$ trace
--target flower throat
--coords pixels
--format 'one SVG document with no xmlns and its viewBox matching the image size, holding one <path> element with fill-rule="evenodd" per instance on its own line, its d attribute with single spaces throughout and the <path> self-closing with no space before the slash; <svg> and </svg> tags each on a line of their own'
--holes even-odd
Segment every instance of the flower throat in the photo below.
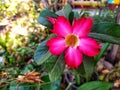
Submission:
<svg viewBox="0 0 120 90">
<path fill-rule="evenodd" d="M 65 37 L 65 41 L 66 45 L 71 47 L 75 47 L 79 44 L 78 43 L 79 40 L 77 36 L 73 34 L 70 34 Z"/>
</svg>

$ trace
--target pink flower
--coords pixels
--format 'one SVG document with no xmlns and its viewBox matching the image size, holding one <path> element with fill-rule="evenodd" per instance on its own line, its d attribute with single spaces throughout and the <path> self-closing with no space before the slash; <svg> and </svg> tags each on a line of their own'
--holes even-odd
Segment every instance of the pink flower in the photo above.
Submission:
<svg viewBox="0 0 120 90">
<path fill-rule="evenodd" d="M 49 17 L 47 17 L 49 21 L 53 24 L 53 28 L 52 31 L 56 36 L 47 41 L 47 46 L 49 47 L 49 51 L 54 55 L 59 55 L 64 52 L 65 52 L 65 56 L 64 58 L 67 65 L 71 68 L 78 68 L 78 67 L 82 62 L 82 57 L 83 55 L 81 54 L 84 54 L 88 56 L 93 56 L 97 55 L 100 51 L 100 47 L 98 43 L 92 38 L 88 37 L 88 33 L 89 33 L 92 27 L 92 23 L 93 25 L 91 18 L 81 18 L 77 20 L 74 20 L 73 24 L 71 26 L 68 20 L 63 16 L 60 16 L 56 19 Z"/>
</svg>

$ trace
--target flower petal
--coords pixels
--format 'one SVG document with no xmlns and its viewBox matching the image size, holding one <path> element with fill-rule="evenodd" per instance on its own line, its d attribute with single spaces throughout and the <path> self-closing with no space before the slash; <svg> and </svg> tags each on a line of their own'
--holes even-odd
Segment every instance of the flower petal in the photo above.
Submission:
<svg viewBox="0 0 120 90">
<path fill-rule="evenodd" d="M 93 25 L 92 20 L 91 18 L 87 18 L 83 17 L 85 18 L 81 18 L 79 19 L 74 21 L 73 28 L 73 33 L 76 34 L 81 37 L 86 37 L 90 31 L 92 27 L 92 23 Z"/>
<path fill-rule="evenodd" d="M 49 51 L 54 55 L 58 55 L 62 53 L 65 49 L 66 48 L 65 41 L 63 38 L 56 37 L 54 38 L 50 38 L 52 39 L 48 40 L 46 45 L 49 47 Z"/>
<path fill-rule="evenodd" d="M 89 56 L 93 56 L 97 55 L 100 51 L 101 46 L 98 46 L 100 45 L 96 42 L 97 41 L 91 38 L 81 38 L 80 41 L 79 49 L 85 54 Z"/>
<path fill-rule="evenodd" d="M 72 33 L 72 31 L 71 26 L 68 20 L 63 16 L 59 16 L 56 21 L 53 28 L 52 32 L 58 36 L 60 36 L 64 37 L 68 34 Z"/>
<path fill-rule="evenodd" d="M 48 17 L 47 15 L 47 19 L 53 24 L 56 22 L 56 18 Z"/>
<path fill-rule="evenodd" d="M 65 61 L 67 65 L 71 68 L 78 68 L 78 67 L 82 62 L 82 55 L 79 49 L 77 48 L 72 48 L 70 47 L 66 50 L 65 55 Z"/>
</svg>

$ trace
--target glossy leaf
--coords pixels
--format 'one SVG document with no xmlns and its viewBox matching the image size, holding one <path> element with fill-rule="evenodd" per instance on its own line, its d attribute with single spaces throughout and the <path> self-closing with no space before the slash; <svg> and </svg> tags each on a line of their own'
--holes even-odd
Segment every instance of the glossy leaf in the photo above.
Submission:
<svg viewBox="0 0 120 90">
<path fill-rule="evenodd" d="M 49 52 L 47 47 L 46 44 L 47 41 L 45 41 L 40 44 L 35 52 L 34 57 L 35 62 L 39 65 L 40 65 L 46 61 L 51 55 L 51 53 Z"/>
<path fill-rule="evenodd" d="M 102 23 L 97 23 L 93 25 L 92 32 L 95 33 L 103 34 L 111 36 L 118 38 L 120 38 L 120 25 L 115 23 L 105 22 L 100 22 Z"/>
<path fill-rule="evenodd" d="M 55 81 L 59 79 L 62 74 L 63 71 L 65 67 L 64 57 L 63 54 L 59 56 L 51 71 L 49 74 L 50 81 L 54 82 Z"/>
<path fill-rule="evenodd" d="M 84 84 L 77 88 L 79 89 L 76 90 L 109 90 L 112 86 L 114 84 L 111 83 L 99 81 L 91 81 L 93 82 L 89 82 Z"/>
<path fill-rule="evenodd" d="M 66 5 L 63 9 L 56 12 L 56 14 L 60 16 L 64 16 L 69 19 L 69 15 L 72 11 L 72 9 L 70 5 L 68 5 L 70 4 Z"/>
<path fill-rule="evenodd" d="M 114 37 L 109 35 L 96 33 L 90 33 L 89 36 L 93 38 L 97 39 L 103 42 L 107 42 L 115 44 L 120 44 L 120 38 Z"/>
<path fill-rule="evenodd" d="M 38 18 L 38 22 L 41 24 L 50 28 L 52 28 L 52 25 L 50 21 L 48 21 L 46 17 L 49 16 L 55 18 L 57 18 L 58 14 L 57 16 L 54 12 L 49 11 L 51 10 L 46 9 L 46 10 L 41 11 L 39 17 Z"/>
</svg>

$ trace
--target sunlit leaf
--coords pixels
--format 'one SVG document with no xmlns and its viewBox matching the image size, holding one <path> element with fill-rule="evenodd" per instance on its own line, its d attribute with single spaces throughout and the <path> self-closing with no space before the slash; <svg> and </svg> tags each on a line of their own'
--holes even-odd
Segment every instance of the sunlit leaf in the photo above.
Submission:
<svg viewBox="0 0 120 90">
<path fill-rule="evenodd" d="M 6 42 L 0 38 L 0 45 L 5 51 L 6 49 Z"/>
</svg>

